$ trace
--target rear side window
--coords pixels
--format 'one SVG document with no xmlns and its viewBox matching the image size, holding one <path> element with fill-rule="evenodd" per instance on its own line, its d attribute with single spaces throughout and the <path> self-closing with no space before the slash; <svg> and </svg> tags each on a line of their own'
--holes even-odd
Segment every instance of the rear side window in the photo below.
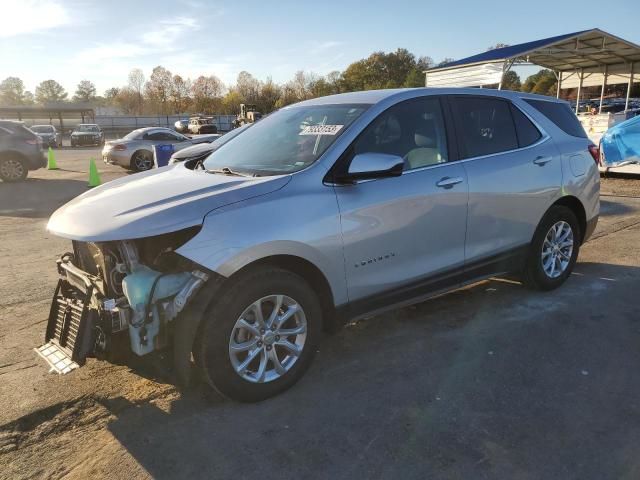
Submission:
<svg viewBox="0 0 640 480">
<path fill-rule="evenodd" d="M 575 114 L 567 104 L 558 102 L 546 101 L 530 99 L 522 99 L 535 108 L 566 133 L 572 136 L 583 138 L 587 138 L 587 135 Z"/>
<path fill-rule="evenodd" d="M 518 148 L 518 140 L 510 109 L 510 103 L 501 99 L 472 97 L 452 97 L 451 102 L 459 136 L 461 137 L 464 153 L 464 158 L 474 157 L 493 154 L 516 149 Z"/>
<path fill-rule="evenodd" d="M 531 145 L 539 140 L 542 135 L 532 122 L 518 108 L 511 104 L 511 111 L 516 129 L 519 147 L 522 148 Z"/>
</svg>

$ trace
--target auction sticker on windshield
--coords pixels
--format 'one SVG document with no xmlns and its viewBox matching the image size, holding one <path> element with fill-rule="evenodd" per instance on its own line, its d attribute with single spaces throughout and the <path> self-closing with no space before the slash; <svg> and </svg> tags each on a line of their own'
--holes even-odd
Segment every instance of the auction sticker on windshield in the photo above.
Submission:
<svg viewBox="0 0 640 480">
<path fill-rule="evenodd" d="M 336 135 L 341 129 L 344 125 L 308 125 L 310 126 L 305 126 L 299 134 L 300 135 Z"/>
</svg>

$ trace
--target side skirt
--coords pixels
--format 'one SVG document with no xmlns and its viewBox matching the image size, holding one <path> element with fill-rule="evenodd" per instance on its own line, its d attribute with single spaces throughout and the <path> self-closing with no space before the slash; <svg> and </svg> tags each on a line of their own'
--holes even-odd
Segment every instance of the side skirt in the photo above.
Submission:
<svg viewBox="0 0 640 480">
<path fill-rule="evenodd" d="M 345 323 L 348 321 L 385 312 L 422 302 L 428 299 L 470 284 L 476 283 L 494 276 L 521 271 L 524 267 L 529 246 L 528 244 L 497 255 L 474 262 L 447 272 L 427 277 L 411 283 L 337 307 L 336 312 L 340 320 Z"/>
</svg>

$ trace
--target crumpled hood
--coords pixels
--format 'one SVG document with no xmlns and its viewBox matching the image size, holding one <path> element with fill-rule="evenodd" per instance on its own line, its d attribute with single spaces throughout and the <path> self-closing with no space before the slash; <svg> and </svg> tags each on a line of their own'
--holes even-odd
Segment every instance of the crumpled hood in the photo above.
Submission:
<svg viewBox="0 0 640 480">
<path fill-rule="evenodd" d="M 136 174 L 113 181 L 91 190 L 75 198 L 57 210 L 48 221 L 47 229 L 55 235 L 81 241 L 108 241 L 140 238 L 163 234 L 202 224 L 206 214 L 220 207 L 276 191 L 288 183 L 290 176 L 244 177 L 208 173 L 202 170 L 195 171 L 185 168 L 183 163 Z"/>
<path fill-rule="evenodd" d="M 210 143 L 200 143 L 177 151 L 171 156 L 175 159 L 183 159 L 197 156 L 212 152 L 217 148 Z"/>
</svg>

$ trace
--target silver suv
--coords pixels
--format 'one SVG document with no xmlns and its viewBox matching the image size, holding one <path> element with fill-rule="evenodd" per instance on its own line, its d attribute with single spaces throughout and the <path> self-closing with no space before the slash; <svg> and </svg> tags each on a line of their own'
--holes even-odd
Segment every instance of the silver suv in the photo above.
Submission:
<svg viewBox="0 0 640 480">
<path fill-rule="evenodd" d="M 263 400 L 292 386 L 309 367 L 322 333 L 352 318 L 421 301 L 433 295 L 492 276 L 516 272 L 529 287 L 548 291 L 562 285 L 573 269 L 581 245 L 593 232 L 599 215 L 599 177 L 596 162 L 597 154 L 567 103 L 550 98 L 513 92 L 458 89 L 405 89 L 349 93 L 302 102 L 274 112 L 200 162 L 186 162 L 116 180 L 81 195 L 54 213 L 47 227 L 53 233 L 73 240 L 73 251 L 63 255 L 57 263 L 61 276 L 52 305 L 45 343 L 38 351 L 60 372 L 69 371 L 84 363 L 87 356 L 107 357 L 123 348 L 141 356 L 171 346 L 176 379 L 187 383 L 193 371 L 200 371 L 205 381 L 227 397 L 243 401 Z"/>
</svg>

